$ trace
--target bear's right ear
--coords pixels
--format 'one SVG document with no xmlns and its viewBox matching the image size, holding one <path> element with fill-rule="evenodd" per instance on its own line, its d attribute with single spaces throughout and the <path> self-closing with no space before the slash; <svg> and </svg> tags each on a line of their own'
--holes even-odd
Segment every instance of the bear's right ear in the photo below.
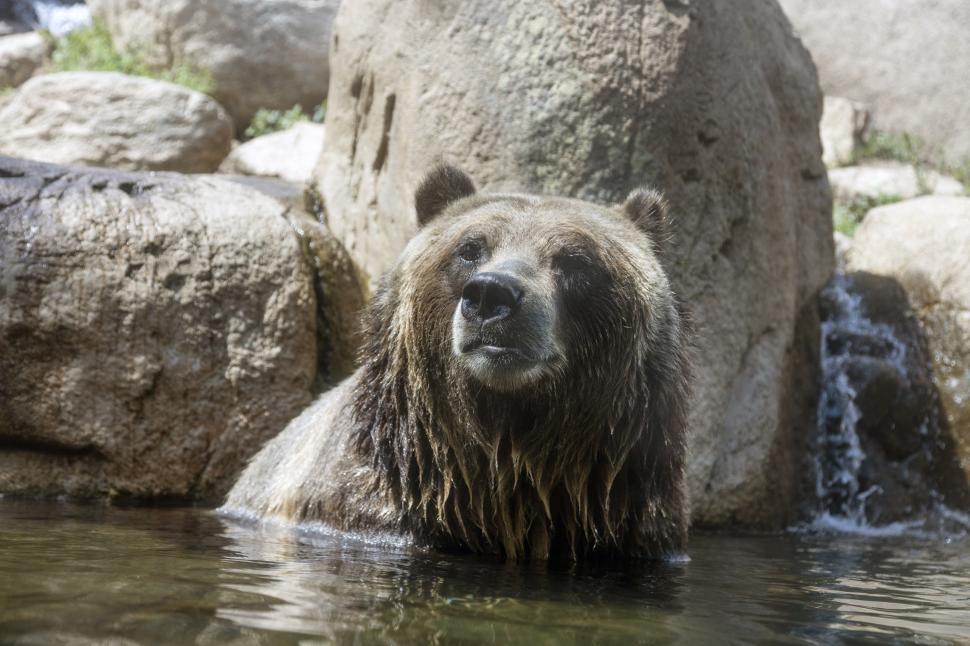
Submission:
<svg viewBox="0 0 970 646">
<path fill-rule="evenodd" d="M 628 218 L 649 236 L 655 253 L 661 255 L 666 247 L 670 237 L 667 203 L 663 196 L 657 191 L 645 188 L 640 188 L 631 192 L 624 203 L 622 208 Z"/>
<path fill-rule="evenodd" d="M 424 226 L 443 211 L 450 204 L 462 198 L 475 194 L 476 190 L 471 178 L 457 167 L 445 164 L 440 164 L 433 169 L 424 177 L 415 194 L 415 204 L 419 226 Z"/>
</svg>

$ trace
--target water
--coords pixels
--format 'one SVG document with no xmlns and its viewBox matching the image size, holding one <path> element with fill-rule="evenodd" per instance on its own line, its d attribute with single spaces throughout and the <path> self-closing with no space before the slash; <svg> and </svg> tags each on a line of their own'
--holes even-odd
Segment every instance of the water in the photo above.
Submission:
<svg viewBox="0 0 970 646">
<path fill-rule="evenodd" d="M 84 2 L 49 0 L 35 0 L 33 4 L 38 20 L 38 26 L 47 29 L 56 37 L 61 37 L 74 30 L 91 24 L 90 10 Z"/>
<path fill-rule="evenodd" d="M 238 526 L 204 509 L 115 507 L 0 500 L 0 644 L 116 643 L 120 644 L 509 643 L 545 644 L 632 643 L 822 643 L 866 641 L 940 644 L 970 641 L 970 543 L 965 539 L 883 539 L 807 534 L 746 537 L 704 534 L 692 538 L 689 563 L 573 568 L 499 563 L 473 556 L 452 556 L 416 551 L 403 545 L 378 545 L 347 537 L 298 538 L 289 532 Z"/>
<path fill-rule="evenodd" d="M 61 37 L 74 30 L 91 24 L 91 17 L 89 8 L 83 0 L 0 0 L 0 2 L 10 2 L 12 8 L 8 10 L 21 22 L 33 29 L 47 29 L 54 37 Z"/>
<path fill-rule="evenodd" d="M 820 363 L 822 385 L 818 404 L 819 448 L 816 463 L 816 493 L 820 506 L 816 524 L 843 530 L 863 532 L 869 529 L 866 514 L 866 500 L 878 490 L 876 486 L 863 489 L 860 483 L 860 472 L 865 457 L 857 430 L 861 413 L 855 401 L 856 393 L 847 375 L 848 365 L 856 356 L 851 342 L 845 343 L 845 339 L 863 340 L 858 345 L 874 346 L 900 374 L 905 375 L 906 346 L 888 325 L 874 323 L 863 315 L 861 298 L 848 292 L 847 276 L 839 273 L 826 289 L 833 310 L 831 316 L 821 324 Z M 903 527 L 893 527 L 888 530 L 892 533 Z"/>
</svg>

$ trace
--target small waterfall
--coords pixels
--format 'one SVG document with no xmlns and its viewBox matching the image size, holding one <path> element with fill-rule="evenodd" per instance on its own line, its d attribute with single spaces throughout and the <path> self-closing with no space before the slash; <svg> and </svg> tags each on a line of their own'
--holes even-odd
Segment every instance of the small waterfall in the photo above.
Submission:
<svg viewBox="0 0 970 646">
<path fill-rule="evenodd" d="M 838 274 L 822 295 L 833 305 L 829 318 L 821 323 L 821 357 L 822 383 L 818 407 L 819 445 L 816 460 L 816 493 L 820 508 L 815 524 L 834 528 L 862 530 L 870 529 L 866 516 L 866 500 L 879 489 L 877 484 L 862 490 L 860 471 L 865 457 L 857 430 L 861 412 L 855 401 L 857 393 L 851 384 L 847 370 L 849 361 L 857 355 L 878 353 L 892 363 L 901 373 L 905 374 L 906 347 L 887 325 L 874 323 L 862 314 L 861 297 L 849 292 L 847 275 Z"/>
<path fill-rule="evenodd" d="M 47 29 L 54 37 L 61 37 L 74 30 L 91 24 L 90 10 L 84 0 L 12 0 L 12 8 L 8 9 L 19 21 L 33 29 Z"/>
<path fill-rule="evenodd" d="M 912 520 L 873 524 L 866 506 L 872 496 L 885 494 L 882 488 L 865 469 L 866 455 L 860 429 L 864 412 L 859 403 L 858 378 L 852 371 L 861 362 L 874 360 L 896 372 L 901 382 L 907 382 L 918 354 L 910 358 L 909 352 L 918 352 L 899 337 L 891 325 L 873 321 L 865 315 L 862 295 L 852 288 L 852 278 L 840 272 L 821 294 L 828 310 L 821 325 L 820 363 L 821 367 L 821 386 L 817 412 L 818 440 L 816 459 L 816 493 L 819 508 L 807 529 L 869 535 L 897 535 L 915 530 L 928 531 L 931 524 L 946 533 L 965 533 L 970 526 L 970 517 L 945 507 L 940 495 L 930 486 L 927 494 L 932 503 Z M 920 424 L 918 430 L 922 445 L 919 457 L 933 465 L 931 429 L 937 425 L 929 414 Z M 901 470 L 910 476 L 905 459 Z M 873 413 L 870 401 L 868 413 Z M 887 408 L 894 404 L 886 401 Z"/>
</svg>

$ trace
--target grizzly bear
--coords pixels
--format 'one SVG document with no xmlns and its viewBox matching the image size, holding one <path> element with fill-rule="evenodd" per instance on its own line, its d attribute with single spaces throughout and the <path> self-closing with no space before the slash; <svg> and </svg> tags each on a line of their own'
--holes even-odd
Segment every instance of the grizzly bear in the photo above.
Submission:
<svg viewBox="0 0 970 646">
<path fill-rule="evenodd" d="M 686 409 L 688 392 L 687 323 L 661 263 L 667 239 L 665 204 L 656 192 L 637 189 L 620 207 L 606 208 L 572 199 L 512 194 L 480 195 L 463 171 L 442 165 L 428 174 L 415 195 L 419 230 L 382 281 L 365 318 L 362 364 L 355 374 L 314 403 L 256 455 L 230 493 L 223 511 L 232 515 L 297 523 L 316 521 L 341 530 L 394 532 L 430 547 L 492 553 L 511 560 L 606 557 L 662 557 L 684 552 L 687 518 L 684 486 Z"/>
</svg>

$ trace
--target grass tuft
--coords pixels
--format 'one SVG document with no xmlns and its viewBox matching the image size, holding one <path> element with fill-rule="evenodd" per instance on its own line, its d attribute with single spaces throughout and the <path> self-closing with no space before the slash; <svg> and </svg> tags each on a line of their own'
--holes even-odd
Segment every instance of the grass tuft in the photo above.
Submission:
<svg viewBox="0 0 970 646">
<path fill-rule="evenodd" d="M 835 230 L 848 236 L 852 237 L 867 213 L 871 210 L 880 206 L 900 202 L 901 198 L 895 195 L 881 195 L 875 198 L 863 197 L 857 197 L 846 203 L 835 203 L 833 210 L 833 221 Z"/>
<path fill-rule="evenodd" d="M 257 111 L 244 133 L 244 138 L 249 139 L 287 129 L 302 121 L 309 121 L 315 123 L 322 123 L 326 113 L 326 103 L 324 102 L 315 108 L 312 114 L 306 114 L 300 105 L 296 105 L 286 110 L 277 110 L 262 108 Z"/>
<path fill-rule="evenodd" d="M 211 75 L 206 71 L 186 65 L 178 65 L 165 69 L 154 68 L 145 64 L 141 57 L 135 53 L 118 51 L 114 46 L 109 31 L 101 21 L 94 21 L 91 26 L 75 30 L 56 42 L 52 58 L 53 71 L 96 71 L 115 72 L 146 77 L 175 83 L 203 93 L 211 92 L 213 85 Z"/>
<path fill-rule="evenodd" d="M 966 158 L 961 163 L 951 166 L 948 170 L 951 176 L 952 176 L 963 184 L 964 188 L 964 194 L 970 196 L 970 158 Z"/>
<path fill-rule="evenodd" d="M 870 133 L 864 142 L 855 152 L 851 161 L 851 165 L 874 161 L 896 161 L 912 165 L 915 170 L 921 194 L 929 193 L 931 188 L 928 181 L 929 171 L 936 171 L 955 178 L 963 184 L 965 194 L 970 195 L 970 157 L 954 164 L 944 163 L 941 156 L 929 154 L 925 142 L 917 136 L 907 133 L 894 133 L 876 130 Z"/>
<path fill-rule="evenodd" d="M 856 165 L 866 161 L 889 160 L 912 164 L 921 163 L 920 152 L 923 147 L 923 143 L 918 137 L 905 133 L 900 134 L 882 131 L 872 131 L 861 145 L 854 152 L 851 165 Z"/>
</svg>

